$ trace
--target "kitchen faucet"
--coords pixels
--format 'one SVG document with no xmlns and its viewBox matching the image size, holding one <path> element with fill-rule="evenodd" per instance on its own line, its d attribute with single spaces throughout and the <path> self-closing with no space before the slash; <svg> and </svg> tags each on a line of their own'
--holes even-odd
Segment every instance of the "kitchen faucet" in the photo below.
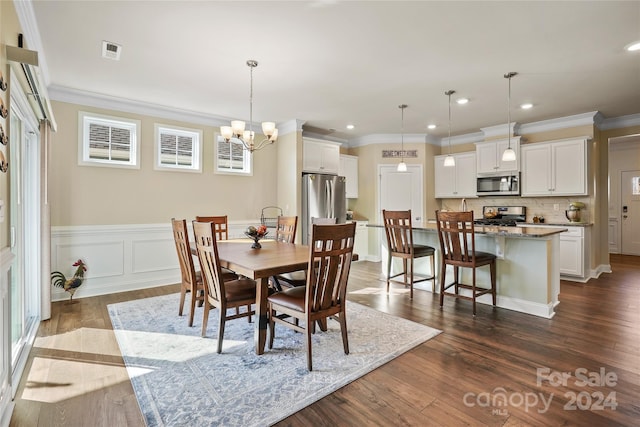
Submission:
<svg viewBox="0 0 640 427">
<path fill-rule="evenodd" d="M 464 197 L 461 202 L 461 206 L 460 210 L 464 212 L 467 211 L 466 199 Z"/>
</svg>

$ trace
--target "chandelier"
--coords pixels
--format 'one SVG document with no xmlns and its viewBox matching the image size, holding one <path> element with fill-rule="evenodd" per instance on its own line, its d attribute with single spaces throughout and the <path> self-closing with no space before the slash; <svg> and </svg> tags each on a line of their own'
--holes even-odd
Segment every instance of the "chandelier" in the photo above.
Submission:
<svg viewBox="0 0 640 427">
<path fill-rule="evenodd" d="M 502 161 L 516 161 L 516 153 L 510 145 L 511 135 L 511 122 L 510 118 L 511 104 L 511 78 L 518 74 L 516 72 L 509 72 L 504 74 L 504 78 L 508 79 L 508 120 L 507 124 L 508 128 L 508 148 L 503 152 L 502 157 Z"/>
<path fill-rule="evenodd" d="M 250 68 L 250 107 L 249 130 L 245 130 L 245 122 L 240 120 L 235 120 L 231 121 L 231 126 L 220 126 L 221 135 L 228 144 L 232 139 L 240 141 L 245 149 L 251 153 L 254 151 L 262 149 L 267 145 L 273 143 L 277 140 L 278 132 L 274 122 L 262 122 L 262 130 L 266 138 L 256 144 L 255 139 L 255 133 L 252 128 L 253 124 L 252 112 L 253 96 L 253 69 L 258 66 L 258 62 L 254 60 L 247 60 L 246 63 Z"/>
</svg>

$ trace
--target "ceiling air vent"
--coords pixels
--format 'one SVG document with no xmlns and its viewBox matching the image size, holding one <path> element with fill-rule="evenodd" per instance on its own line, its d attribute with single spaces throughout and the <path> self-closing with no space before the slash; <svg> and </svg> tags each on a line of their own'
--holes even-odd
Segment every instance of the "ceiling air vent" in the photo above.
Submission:
<svg viewBox="0 0 640 427">
<path fill-rule="evenodd" d="M 122 50 L 122 46 L 108 41 L 102 41 L 102 57 L 107 59 L 118 60 L 120 59 L 120 55 Z"/>
</svg>

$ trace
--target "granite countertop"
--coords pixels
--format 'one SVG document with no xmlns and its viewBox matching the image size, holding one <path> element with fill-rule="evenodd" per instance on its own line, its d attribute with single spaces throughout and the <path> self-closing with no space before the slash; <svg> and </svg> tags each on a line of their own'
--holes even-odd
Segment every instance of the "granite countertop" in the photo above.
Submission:
<svg viewBox="0 0 640 427">
<path fill-rule="evenodd" d="M 526 223 L 520 223 L 526 226 L 532 226 L 536 227 L 538 226 L 542 227 L 547 226 L 551 226 L 572 227 L 586 227 L 593 226 L 593 223 L 581 222 L 572 222 L 554 223 L 550 223 L 546 222 L 542 223 L 524 222 Z"/>
<path fill-rule="evenodd" d="M 531 226 L 503 227 L 504 226 L 489 226 L 475 225 L 475 234 L 482 235 L 495 236 L 540 238 L 549 236 L 567 231 L 567 228 L 550 228 Z M 430 232 L 437 232 L 437 225 L 434 223 L 414 222 L 412 226 L 414 230 L 420 230 Z M 367 226 L 372 227 L 384 228 L 384 225 L 380 224 L 370 224 Z"/>
</svg>

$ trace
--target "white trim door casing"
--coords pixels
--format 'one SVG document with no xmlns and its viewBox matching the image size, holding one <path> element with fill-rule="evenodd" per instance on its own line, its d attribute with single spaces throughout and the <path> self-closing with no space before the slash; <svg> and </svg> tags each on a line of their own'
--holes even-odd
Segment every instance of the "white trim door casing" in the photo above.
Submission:
<svg viewBox="0 0 640 427">
<path fill-rule="evenodd" d="M 621 201 L 621 240 L 622 254 L 631 255 L 640 255 L 640 170 L 633 170 L 631 171 L 622 171 L 620 183 Z"/>
</svg>

